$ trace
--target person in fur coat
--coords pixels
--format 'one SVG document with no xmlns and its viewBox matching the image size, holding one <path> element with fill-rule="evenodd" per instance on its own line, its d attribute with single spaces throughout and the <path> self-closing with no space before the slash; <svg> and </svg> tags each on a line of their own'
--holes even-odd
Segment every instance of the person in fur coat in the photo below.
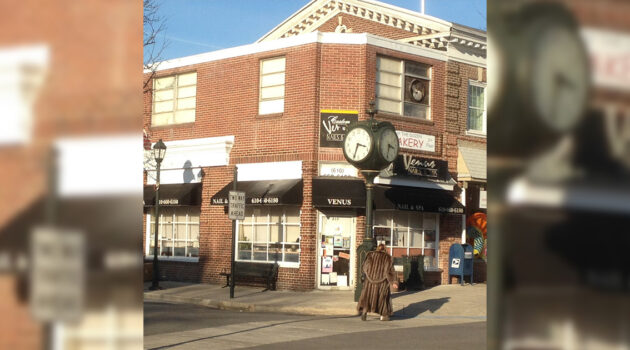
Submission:
<svg viewBox="0 0 630 350">
<path fill-rule="evenodd" d="M 368 312 L 380 313 L 382 321 L 388 321 L 393 311 L 390 295 L 390 283 L 397 289 L 396 276 L 392 257 L 386 252 L 384 244 L 380 244 L 375 251 L 368 252 L 365 262 L 363 264 L 362 271 L 365 277 L 362 290 L 357 307 L 363 321 L 365 321 Z"/>
</svg>

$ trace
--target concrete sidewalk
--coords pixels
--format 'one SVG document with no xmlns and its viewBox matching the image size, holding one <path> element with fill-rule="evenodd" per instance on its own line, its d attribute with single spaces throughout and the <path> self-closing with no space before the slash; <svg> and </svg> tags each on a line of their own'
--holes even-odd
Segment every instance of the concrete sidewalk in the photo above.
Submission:
<svg viewBox="0 0 630 350">
<path fill-rule="evenodd" d="M 196 284 L 162 281 L 159 285 L 165 289 L 154 291 L 147 290 L 151 283 L 145 283 L 144 300 L 149 301 L 194 304 L 218 309 L 311 315 L 321 315 L 342 316 L 357 315 L 353 291 L 332 291 L 316 290 L 299 292 L 295 291 L 265 291 L 258 287 L 235 286 L 235 298 L 229 299 L 229 289 L 215 284 Z M 482 320 L 486 320 L 486 284 L 481 284 L 460 286 L 459 284 L 437 286 L 423 291 L 405 291 L 392 294 L 392 298 L 395 316 L 406 318 L 416 317 L 429 318 L 460 318 Z"/>
</svg>

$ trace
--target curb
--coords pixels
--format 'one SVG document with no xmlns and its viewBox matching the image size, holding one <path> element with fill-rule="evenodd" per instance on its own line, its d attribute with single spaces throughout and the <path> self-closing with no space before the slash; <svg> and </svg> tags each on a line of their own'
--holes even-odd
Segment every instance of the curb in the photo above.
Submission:
<svg viewBox="0 0 630 350">
<path fill-rule="evenodd" d="M 207 298 L 181 297 L 175 295 L 146 293 L 145 291 L 144 296 L 144 301 L 165 302 L 181 304 L 189 304 L 202 306 L 215 309 L 251 312 L 274 313 L 320 316 L 322 315 L 335 316 L 356 316 L 359 314 L 353 309 L 326 308 L 316 307 L 304 307 L 282 306 L 266 305 L 247 303 L 232 301 L 220 301 Z"/>
</svg>

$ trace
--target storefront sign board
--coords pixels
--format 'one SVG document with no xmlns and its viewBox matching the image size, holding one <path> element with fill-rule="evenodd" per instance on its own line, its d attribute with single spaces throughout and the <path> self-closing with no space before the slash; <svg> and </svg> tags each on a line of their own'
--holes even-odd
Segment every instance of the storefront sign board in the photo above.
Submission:
<svg viewBox="0 0 630 350">
<path fill-rule="evenodd" d="M 330 110 L 321 110 L 320 119 L 320 147 L 333 147 L 338 148 L 342 147 L 347 128 L 350 123 L 358 121 L 358 111 Z"/>
<path fill-rule="evenodd" d="M 396 132 L 398 136 L 399 141 L 399 145 L 401 149 L 409 149 L 418 151 L 435 152 L 435 136 L 417 133 L 408 132 L 397 130 Z"/>
<path fill-rule="evenodd" d="M 428 158 L 420 157 L 408 154 L 399 154 L 393 164 L 393 171 L 394 175 L 412 176 L 437 179 L 447 181 L 448 179 L 448 162 L 446 161 Z"/>
</svg>

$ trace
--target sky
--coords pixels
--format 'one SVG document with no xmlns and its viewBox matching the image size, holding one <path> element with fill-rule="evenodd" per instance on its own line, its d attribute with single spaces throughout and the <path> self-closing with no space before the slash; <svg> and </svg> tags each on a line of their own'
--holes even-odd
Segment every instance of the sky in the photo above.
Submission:
<svg viewBox="0 0 630 350">
<path fill-rule="evenodd" d="M 309 2 L 311 0 L 156 0 L 160 8 L 160 13 L 166 23 L 166 29 L 158 40 L 167 42 L 167 46 L 161 55 L 163 60 L 186 56 L 253 43 Z M 486 0 L 425 0 L 425 14 L 449 21 L 480 29 L 486 30 Z M 383 2 L 410 10 L 420 11 L 420 0 L 381 0 Z"/>
</svg>

